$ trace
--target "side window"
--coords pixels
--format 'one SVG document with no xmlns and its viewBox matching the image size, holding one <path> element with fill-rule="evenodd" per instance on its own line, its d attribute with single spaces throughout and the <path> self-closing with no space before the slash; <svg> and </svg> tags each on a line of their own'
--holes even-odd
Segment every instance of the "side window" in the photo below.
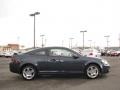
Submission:
<svg viewBox="0 0 120 90">
<path fill-rule="evenodd" d="M 50 56 L 61 56 L 72 57 L 73 55 L 73 53 L 67 50 L 61 49 L 51 49 L 49 53 Z"/>
<path fill-rule="evenodd" d="M 34 55 L 45 55 L 46 54 L 45 51 L 39 51 L 34 53 L 36 54 Z"/>
</svg>

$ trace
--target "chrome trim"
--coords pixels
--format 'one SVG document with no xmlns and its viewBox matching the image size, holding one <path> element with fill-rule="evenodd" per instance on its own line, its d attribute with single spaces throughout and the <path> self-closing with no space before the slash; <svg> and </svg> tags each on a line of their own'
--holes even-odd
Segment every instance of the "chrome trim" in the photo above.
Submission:
<svg viewBox="0 0 120 90">
<path fill-rule="evenodd" d="M 48 72 L 54 72 L 52 73 L 57 72 L 61 72 L 59 71 L 38 71 L 40 72 L 44 72 L 42 73 L 46 72 L 50 73 Z"/>
</svg>

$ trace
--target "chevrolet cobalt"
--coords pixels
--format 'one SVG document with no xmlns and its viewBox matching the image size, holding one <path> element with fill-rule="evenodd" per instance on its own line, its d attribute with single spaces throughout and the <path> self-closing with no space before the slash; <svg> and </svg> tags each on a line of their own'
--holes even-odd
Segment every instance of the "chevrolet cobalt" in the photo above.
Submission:
<svg viewBox="0 0 120 90">
<path fill-rule="evenodd" d="M 90 57 L 82 56 L 78 53 L 70 49 L 63 47 L 44 47 L 46 48 L 41 48 L 33 50 L 28 52 L 13 56 L 9 65 L 10 71 L 14 73 L 18 73 L 18 74 L 22 75 L 23 78 L 27 80 L 31 80 L 38 76 L 38 75 L 45 74 L 83 74 L 87 77 L 91 79 L 97 78 L 98 77 L 109 72 L 110 67 L 109 63 L 105 60 L 101 58 L 94 58 Z"/>
</svg>

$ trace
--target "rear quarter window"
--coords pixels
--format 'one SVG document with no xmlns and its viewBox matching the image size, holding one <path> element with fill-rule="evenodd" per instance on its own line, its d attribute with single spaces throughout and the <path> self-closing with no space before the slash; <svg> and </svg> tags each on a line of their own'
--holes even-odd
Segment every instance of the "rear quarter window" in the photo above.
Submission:
<svg viewBox="0 0 120 90">
<path fill-rule="evenodd" d="M 44 51 L 37 51 L 39 52 L 34 52 L 35 55 L 46 55 L 46 52 Z"/>
</svg>

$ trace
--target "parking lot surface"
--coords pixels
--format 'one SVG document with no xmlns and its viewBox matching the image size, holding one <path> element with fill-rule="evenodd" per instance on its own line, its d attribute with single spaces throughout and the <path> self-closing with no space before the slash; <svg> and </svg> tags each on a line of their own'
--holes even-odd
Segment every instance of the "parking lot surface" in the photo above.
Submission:
<svg viewBox="0 0 120 90">
<path fill-rule="evenodd" d="M 101 57 L 107 59 L 111 66 L 111 68 L 110 73 L 100 78 L 95 79 L 93 80 L 84 78 L 82 75 L 63 75 L 47 76 L 43 76 L 39 77 L 36 79 L 31 81 L 27 81 L 23 80 L 21 76 L 17 74 L 13 73 L 12 74 L 9 70 L 9 66 L 10 58 L 6 58 L 0 57 L 0 90 L 120 90 L 120 57 Z"/>
</svg>

